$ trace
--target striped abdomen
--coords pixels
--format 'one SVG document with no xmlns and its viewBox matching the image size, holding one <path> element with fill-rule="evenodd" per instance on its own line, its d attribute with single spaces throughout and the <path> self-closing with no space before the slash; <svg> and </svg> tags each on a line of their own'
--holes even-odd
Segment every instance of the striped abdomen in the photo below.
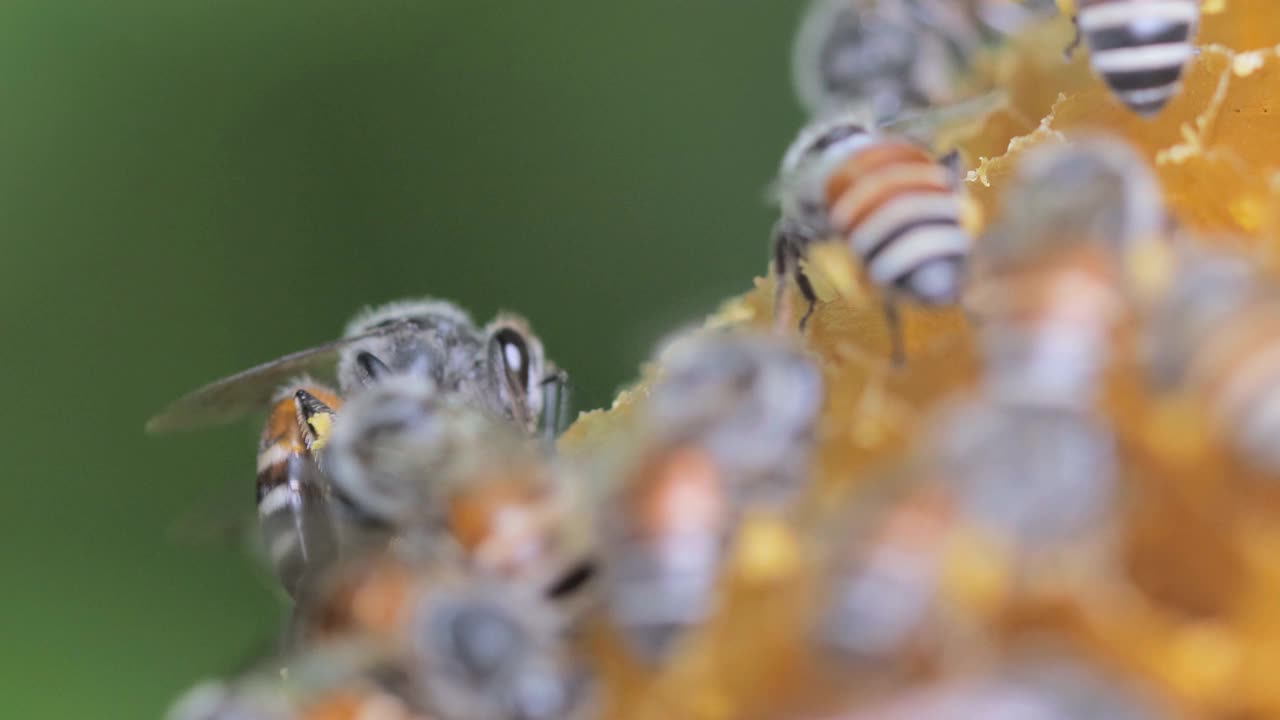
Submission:
<svg viewBox="0 0 1280 720">
<path fill-rule="evenodd" d="M 939 493 L 925 492 L 899 500 L 897 506 L 884 508 L 886 514 L 868 536 L 848 538 L 839 552 L 848 552 L 853 557 L 837 557 L 822 616 L 822 643 L 853 661 L 880 665 L 900 661 L 928 639 L 928 628 L 938 604 L 947 537 L 954 523 L 950 501 Z"/>
<path fill-rule="evenodd" d="M 1077 252 L 1049 259 L 1042 264 L 1006 271 L 987 279 L 972 292 L 972 309 L 979 317 L 981 345 L 987 371 L 987 381 L 996 395 L 1005 400 L 1059 407 L 1088 406 L 1095 400 L 1101 374 L 1109 360 L 1112 336 L 1126 306 L 1113 270 L 1100 251 L 1084 249 Z"/>
<path fill-rule="evenodd" d="M 952 173 L 919 148 L 905 141 L 871 136 L 867 144 L 852 151 L 826 182 L 825 192 L 831 226 L 844 237 L 874 283 L 926 304 L 951 304 L 957 300 L 963 279 L 963 268 L 971 245 L 969 236 L 960 224 L 960 202 L 952 183 Z"/>
<path fill-rule="evenodd" d="M 646 661 L 658 662 L 687 630 L 699 625 L 711 613 L 725 542 L 730 530 L 730 510 L 725 479 L 709 453 L 693 446 L 663 451 L 640 467 L 616 509 L 621 513 L 605 530 L 612 535 L 604 562 L 606 595 L 613 622 L 633 650 Z"/>
<path fill-rule="evenodd" d="M 295 598 L 307 580 L 336 557 L 335 533 L 326 504 L 326 484 L 313 454 L 323 446 L 339 399 L 331 390 L 312 386 L 305 388 L 289 388 L 273 406 L 260 441 L 257 465 L 257 501 L 259 521 L 269 558 L 283 587 Z"/>
<path fill-rule="evenodd" d="M 1220 426 L 1229 443 L 1256 465 L 1268 471 L 1280 471 L 1280 328 L 1280 315 L 1270 303 L 1260 302 L 1247 306 L 1215 328 L 1195 346 L 1196 351 L 1187 368 L 1187 384 L 1204 398 L 1211 418 Z"/>
<path fill-rule="evenodd" d="M 1077 17 L 1081 33 L 1090 50 L 1092 67 L 1124 104 L 1140 115 L 1149 116 L 1159 112 L 1179 90 L 1184 69 L 1194 52 L 1192 41 L 1199 18 L 1199 0 L 1082 0 Z"/>
</svg>

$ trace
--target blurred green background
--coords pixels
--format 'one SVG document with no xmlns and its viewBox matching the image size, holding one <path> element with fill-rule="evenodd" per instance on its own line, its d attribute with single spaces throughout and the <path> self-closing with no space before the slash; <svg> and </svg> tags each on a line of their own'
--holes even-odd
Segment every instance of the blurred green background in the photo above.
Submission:
<svg viewBox="0 0 1280 720">
<path fill-rule="evenodd" d="M 703 314 L 765 269 L 770 214 L 760 197 L 799 116 L 787 86 L 787 51 L 798 3 L 758 0 L 608 2 L 439 0 L 74 2 L 7 0 L 0 4 L 0 362 L 4 459 L 0 678 L 5 717 L 157 717 L 175 694 L 201 676 L 228 672 L 271 644 L 283 609 L 235 534 L 198 529 L 251 507 L 255 423 L 190 435 L 148 439 L 140 429 L 147 416 L 191 385 L 335 336 L 354 308 L 400 296 L 428 294 L 457 299 L 483 320 L 503 306 L 531 316 L 554 358 L 574 374 L 579 409 L 605 404 L 665 330 Z"/>
</svg>

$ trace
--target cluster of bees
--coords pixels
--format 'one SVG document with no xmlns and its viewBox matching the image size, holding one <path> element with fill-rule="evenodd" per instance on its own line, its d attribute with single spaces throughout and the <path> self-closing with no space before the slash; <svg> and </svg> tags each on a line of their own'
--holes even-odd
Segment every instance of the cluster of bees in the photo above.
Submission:
<svg viewBox="0 0 1280 720">
<path fill-rule="evenodd" d="M 1093 136 L 1038 147 L 1022 156 L 999 215 L 983 226 L 970 220 L 957 159 L 937 143 L 939 125 L 987 108 L 996 89 L 975 80 L 974 65 L 989 48 L 1061 11 L 1054 4 L 1005 0 L 815 0 L 803 18 L 792 59 L 797 93 L 812 117 L 784 154 L 776 184 L 780 217 L 773 230 L 774 303 L 770 322 L 679 331 L 655 352 L 651 381 L 611 431 L 565 448 L 568 382 L 523 318 L 503 314 L 481 328 L 454 304 L 432 300 L 394 303 L 359 314 L 337 341 L 273 361 L 195 390 L 150 421 L 152 431 L 182 430 L 269 410 L 258 453 L 257 508 L 266 554 L 294 607 L 279 653 L 243 677 L 197 685 L 170 710 L 172 720 L 542 720 L 596 717 L 999 718 L 1139 718 L 1177 716 L 1167 691 L 1115 657 L 1037 629 L 1082 622 L 1061 601 L 1066 589 L 1123 587 L 1122 547 L 1135 499 L 1126 495 L 1127 449 L 1102 408 L 1108 370 L 1134 366 L 1149 389 L 1188 396 L 1245 467 L 1280 473 L 1280 353 L 1279 293 L 1246 258 L 1208 249 L 1172 217 L 1145 159 L 1117 137 Z M 814 274 L 888 329 L 887 372 L 908 372 L 914 360 L 903 340 L 901 306 L 962 309 L 980 360 L 978 383 L 928 418 L 908 449 L 834 493 L 817 485 L 829 436 L 829 367 L 806 347 L 819 294 Z M 1197 0 L 1084 0 L 1069 10 L 1093 70 L 1122 104 L 1143 118 L 1156 114 L 1178 93 L 1201 13 Z M 786 578 L 733 633 L 758 635 L 757 653 L 778 652 L 776 678 L 749 673 L 762 659 L 725 659 L 721 673 L 742 669 L 750 702 L 711 692 L 663 698 L 663 675 L 687 673 L 722 641 L 706 639 L 749 574 Z M 309 378 L 336 367 L 337 391 Z"/>
</svg>

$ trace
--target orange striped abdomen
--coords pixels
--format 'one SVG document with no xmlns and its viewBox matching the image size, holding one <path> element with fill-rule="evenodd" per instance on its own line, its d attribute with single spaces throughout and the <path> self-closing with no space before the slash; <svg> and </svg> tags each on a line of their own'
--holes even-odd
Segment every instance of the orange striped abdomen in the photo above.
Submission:
<svg viewBox="0 0 1280 720">
<path fill-rule="evenodd" d="M 975 311 L 979 314 L 981 343 L 991 386 L 1001 397 L 1057 406 L 1091 404 L 1097 396 L 1101 374 L 1110 361 L 1110 347 L 1115 329 L 1122 320 L 1126 305 L 1111 265 L 1097 252 L 1090 249 L 1046 259 L 1043 263 L 1006 272 L 986 280 L 976 291 Z"/>
<path fill-rule="evenodd" d="M 611 536 L 604 565 L 608 600 L 613 621 L 634 651 L 648 661 L 659 661 L 684 632 L 700 624 L 711 611 L 725 543 L 731 529 L 729 500 L 723 474 L 707 450 L 694 446 L 664 448 L 642 462 L 618 504 L 619 516 L 609 529 Z"/>
<path fill-rule="evenodd" d="M 960 201 L 951 183 L 951 173 L 921 149 L 905 141 L 881 138 L 853 152 L 827 182 L 826 195 L 832 227 L 844 238 L 874 284 L 901 293 L 921 303 L 942 305 L 956 302 L 961 288 L 964 264 L 972 242 L 960 224 Z"/>
</svg>

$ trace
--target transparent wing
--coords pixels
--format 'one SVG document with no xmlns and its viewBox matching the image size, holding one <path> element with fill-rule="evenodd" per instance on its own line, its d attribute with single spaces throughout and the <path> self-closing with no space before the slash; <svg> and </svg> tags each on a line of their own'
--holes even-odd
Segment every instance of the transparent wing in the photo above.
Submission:
<svg viewBox="0 0 1280 720">
<path fill-rule="evenodd" d="M 332 366 L 340 350 L 351 341 L 344 339 L 282 357 L 215 381 L 182 396 L 148 421 L 145 428 L 148 433 L 157 433 L 187 430 L 232 422 L 255 410 L 267 405 L 279 386 L 293 376 L 305 373 L 318 372 L 326 366 Z"/>
<path fill-rule="evenodd" d="M 879 130 L 905 136 L 937 151 L 944 150 L 935 146 L 935 140 L 941 131 L 956 129 L 978 121 L 994 110 L 1007 104 L 1008 98 L 1004 90 L 993 90 L 965 100 L 924 110 L 904 113 L 882 122 L 877 126 Z"/>
<path fill-rule="evenodd" d="M 145 427 L 148 434 L 190 430 L 232 422 L 267 405 L 279 386 L 293 377 L 305 373 L 329 376 L 341 350 L 353 343 L 372 336 L 389 334 L 405 326 L 405 321 L 382 325 L 365 334 L 344 338 L 282 357 L 215 381 L 182 396 L 148 421 Z"/>
</svg>

